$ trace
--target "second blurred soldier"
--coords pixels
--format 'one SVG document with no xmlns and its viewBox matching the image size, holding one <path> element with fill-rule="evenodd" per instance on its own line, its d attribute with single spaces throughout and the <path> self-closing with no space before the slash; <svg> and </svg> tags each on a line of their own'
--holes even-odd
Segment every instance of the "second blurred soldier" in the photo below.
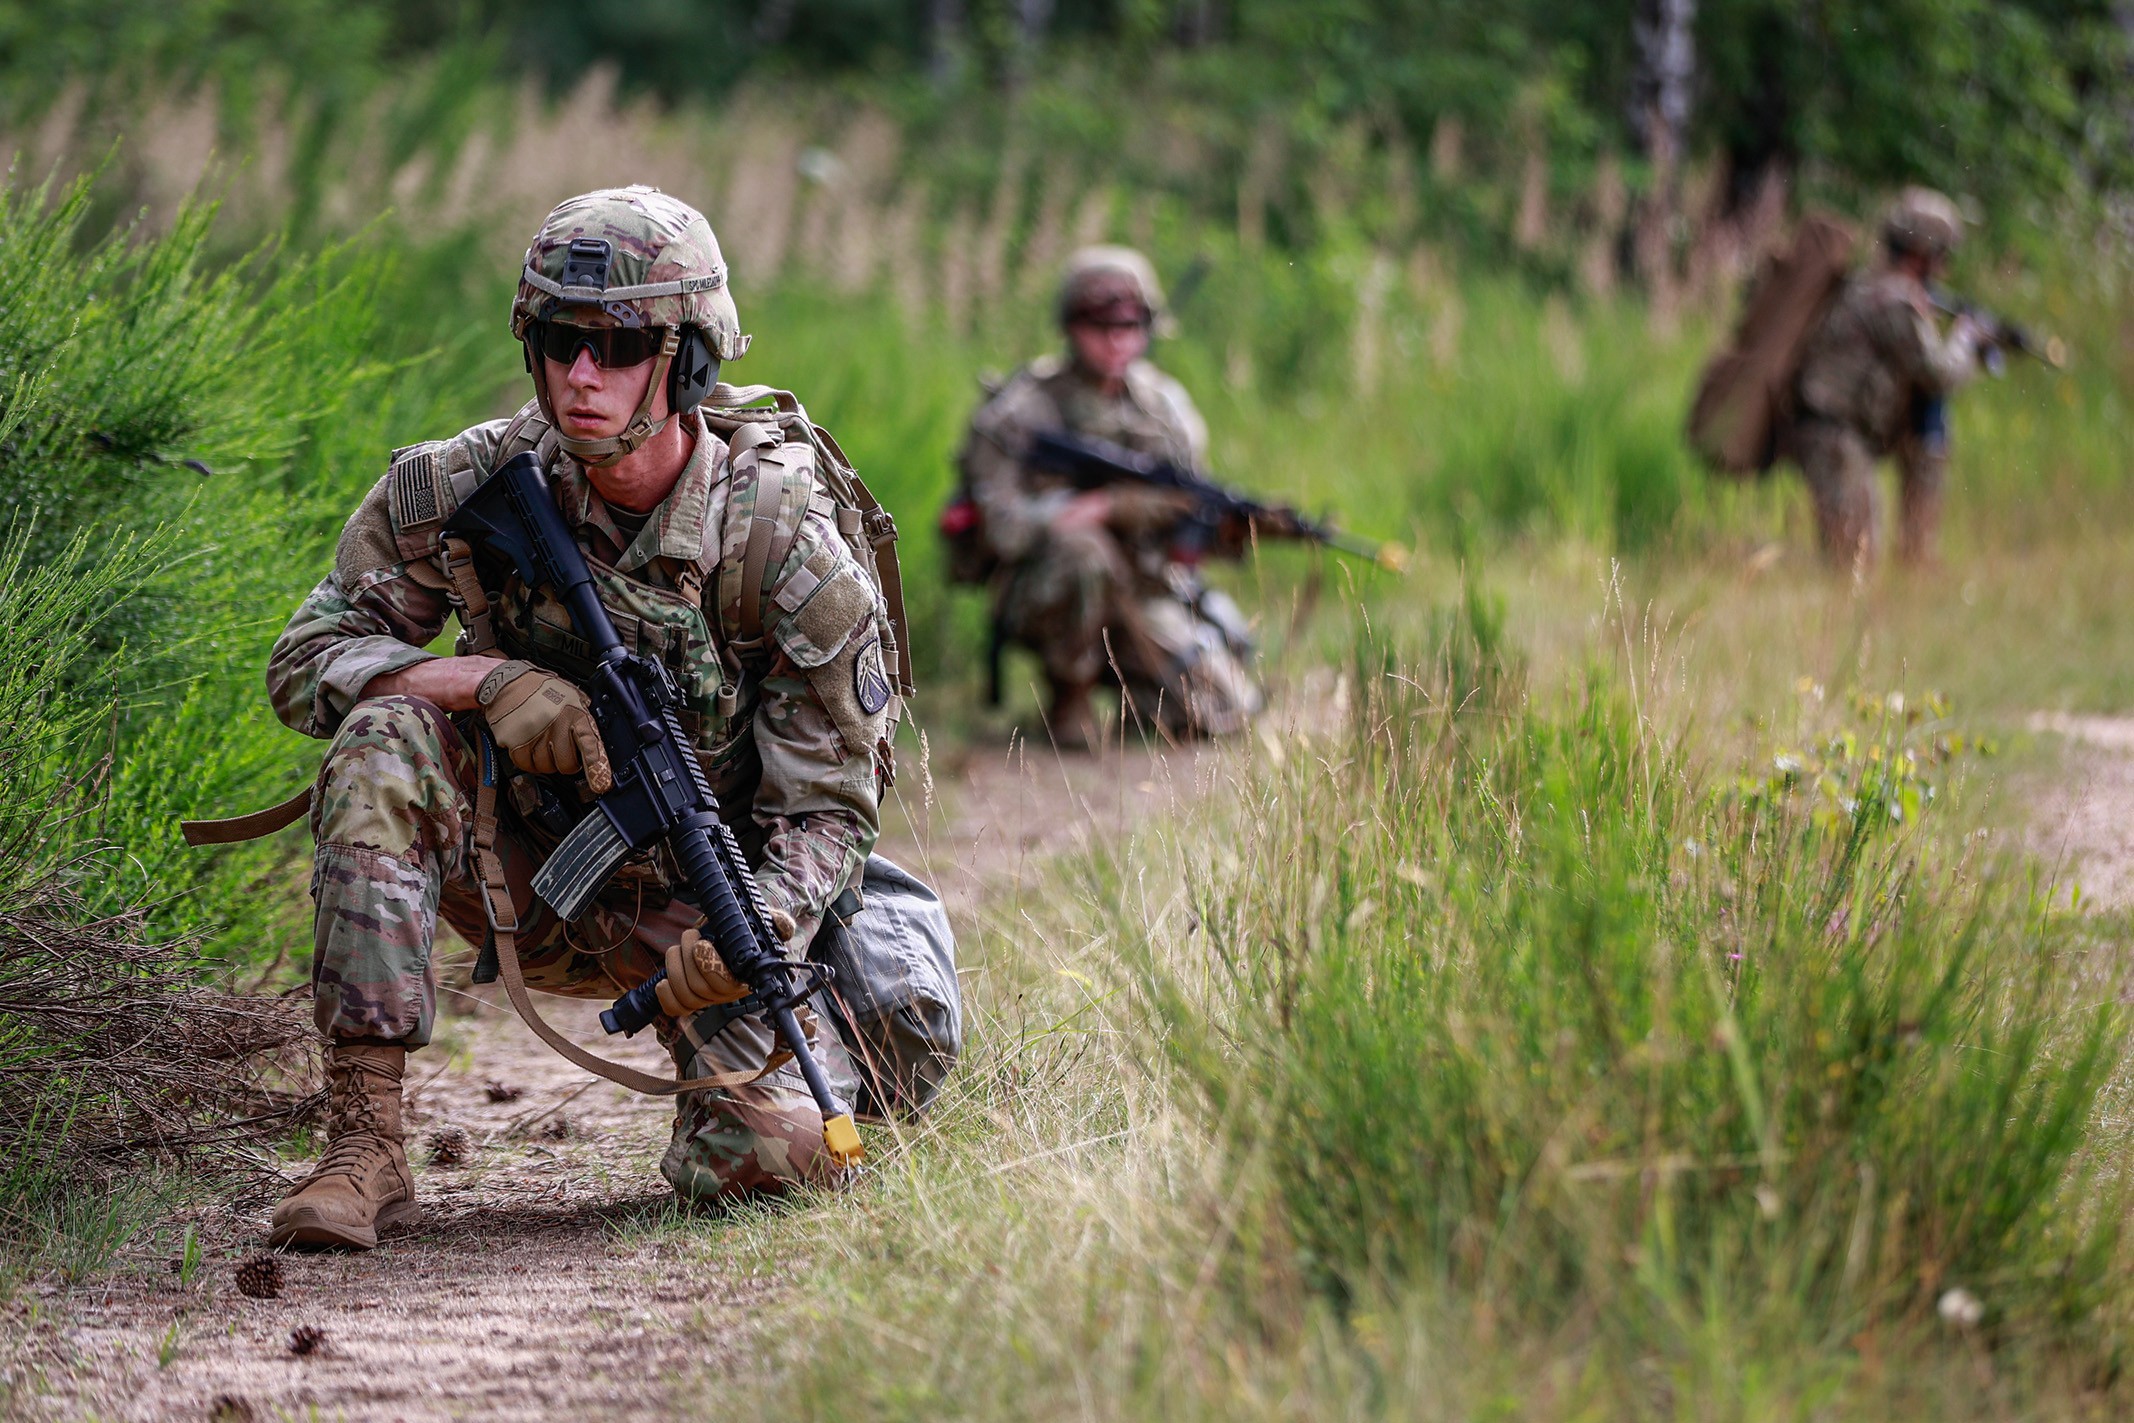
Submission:
<svg viewBox="0 0 2134 1423">
<path fill-rule="evenodd" d="M 1150 339 L 1166 320 L 1161 290 L 1149 261 L 1130 248 L 1086 248 L 1070 259 L 1060 286 L 1057 311 L 1068 349 L 1021 368 L 974 416 L 960 462 L 997 570 L 993 579 L 999 635 L 1038 654 L 1048 683 L 1047 729 L 1061 746 L 1087 746 L 1096 732 L 1093 693 L 1102 682 L 1118 684 L 1131 717 L 1170 735 L 1220 735 L 1240 731 L 1263 703 L 1244 621 L 1229 597 L 1204 585 L 1194 565 L 1176 555 L 1172 535 L 1189 506 L 1173 491 L 1128 484 L 1085 490 L 1030 466 L 1025 457 L 1033 434 L 1053 430 L 1094 437 L 1197 470 L 1205 465 L 1207 430 L 1185 389 L 1147 360 Z"/>
</svg>

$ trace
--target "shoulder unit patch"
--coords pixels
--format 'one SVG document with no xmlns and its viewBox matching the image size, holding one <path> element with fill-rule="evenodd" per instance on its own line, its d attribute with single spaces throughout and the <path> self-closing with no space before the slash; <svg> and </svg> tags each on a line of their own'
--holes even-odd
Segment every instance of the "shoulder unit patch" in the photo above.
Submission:
<svg viewBox="0 0 2134 1423">
<path fill-rule="evenodd" d="M 861 710 L 869 717 L 879 713 L 890 703 L 892 691 L 884 663 L 881 640 L 878 636 L 869 639 L 854 661 L 854 693 Z"/>
</svg>

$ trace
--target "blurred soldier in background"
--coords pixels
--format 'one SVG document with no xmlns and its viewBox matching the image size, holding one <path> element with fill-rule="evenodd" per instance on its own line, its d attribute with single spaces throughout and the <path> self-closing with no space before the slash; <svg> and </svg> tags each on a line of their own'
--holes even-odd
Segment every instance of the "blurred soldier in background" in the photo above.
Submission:
<svg viewBox="0 0 2134 1423">
<path fill-rule="evenodd" d="M 1908 562 L 1932 561 L 1942 505 L 1948 453 L 1947 397 L 1979 370 L 1983 332 L 1969 315 L 1959 315 L 1943 334 L 1928 285 L 1940 276 L 1961 236 L 1962 220 L 1956 205 L 1940 193 L 1915 187 L 1902 193 L 1884 217 L 1882 259 L 1848 279 L 1806 346 L 1796 381 L 1791 445 L 1812 494 L 1824 555 L 1849 568 L 1872 556 L 1876 540 L 1875 475 L 1878 460 L 1894 454 L 1902 483 L 1897 554 Z"/>
<path fill-rule="evenodd" d="M 1250 664 L 1253 649 L 1241 614 L 1226 594 L 1207 588 L 1172 536 L 1193 506 L 1176 491 L 1122 482 L 1084 491 L 1060 476 L 1032 468 L 1027 457 L 1033 435 L 1054 430 L 1100 439 L 1195 470 L 1205 466 L 1207 429 L 1184 388 L 1145 359 L 1152 336 L 1167 324 L 1162 293 L 1150 263 L 1136 250 L 1103 245 L 1073 255 L 1061 281 L 1057 311 L 1068 349 L 1020 369 L 974 416 L 960 461 L 995 592 L 996 636 L 1037 653 L 1049 684 L 1047 727 L 1060 746 L 1088 746 L 1095 733 L 1092 694 L 1101 681 L 1119 684 L 1129 715 L 1170 735 L 1220 735 L 1240 731 L 1264 701 Z M 1235 556 L 1241 547 L 1210 549 Z"/>
</svg>

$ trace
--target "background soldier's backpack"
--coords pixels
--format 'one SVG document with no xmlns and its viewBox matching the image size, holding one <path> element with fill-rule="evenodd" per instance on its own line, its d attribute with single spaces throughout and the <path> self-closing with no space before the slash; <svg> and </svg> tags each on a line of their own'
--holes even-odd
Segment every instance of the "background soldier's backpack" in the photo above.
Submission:
<svg viewBox="0 0 2134 1423">
<path fill-rule="evenodd" d="M 988 584 L 998 567 L 998 560 L 985 536 L 983 514 L 967 485 L 959 485 L 941 511 L 937 527 L 944 550 L 946 570 L 951 584 L 963 586 L 982 586 Z"/>
<path fill-rule="evenodd" d="M 1768 258 L 1750 293 L 1733 337 L 1704 368 L 1686 432 L 1692 449 L 1716 472 L 1740 478 L 1765 473 L 1777 460 L 1792 398 L 1792 385 L 1808 340 L 1834 300 L 1848 271 L 1856 240 L 1851 227 L 1827 213 L 1805 215 L 1789 248 Z"/>
</svg>

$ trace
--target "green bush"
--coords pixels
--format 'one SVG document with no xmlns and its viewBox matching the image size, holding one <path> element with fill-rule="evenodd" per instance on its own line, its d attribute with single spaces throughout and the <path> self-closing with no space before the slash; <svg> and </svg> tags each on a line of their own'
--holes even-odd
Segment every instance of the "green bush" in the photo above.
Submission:
<svg viewBox="0 0 2134 1423">
<path fill-rule="evenodd" d="M 124 580 L 99 582 L 99 604 L 77 634 L 95 655 L 76 660 L 68 690 L 103 724 L 109 777 L 93 821 L 76 822 L 87 839 L 124 845 L 128 855 L 85 891 L 107 908 L 153 900 L 155 933 L 208 931 L 240 960 L 287 949 L 300 906 L 289 865 L 292 836 L 205 854 L 182 845 L 180 817 L 232 813 L 282 798 L 314 773 L 318 748 L 279 726 L 265 700 L 262 677 L 267 646 L 302 594 L 326 571 L 341 523 L 396 445 L 477 419 L 503 360 L 421 360 L 424 327 L 387 331 L 384 317 L 416 305 L 393 295 L 394 254 L 375 243 L 305 258 L 264 247 L 234 266 L 210 264 L 213 207 L 188 207 L 166 233 L 124 229 L 91 239 L 95 184 L 86 179 L 63 190 L 0 188 L 0 386 L 0 507 L 33 568 L 75 549 L 85 570 L 148 538 L 155 552 Z M 10 641 L 5 657 L 37 655 Z"/>
<path fill-rule="evenodd" d="M 1348 1308 L 1432 1291 L 1530 1331 L 1597 1327 L 1618 1359 L 1677 1352 L 1699 1320 L 1794 1348 L 1931 1319 L 1947 1290 L 1975 1295 L 1994 1338 L 2071 1351 L 2081 1368 L 2108 1369 L 2116 1355 L 2124 1257 L 2116 1198 L 2100 1168 L 2123 1143 L 2100 1101 L 2126 1054 L 2125 1014 L 2094 986 L 2104 948 L 2082 921 L 2049 915 L 2021 884 L 1950 856 L 1917 826 L 1937 728 L 1881 712 L 1832 740 L 1815 785 L 1763 778 L 1747 796 L 1664 741 L 1613 675 L 1596 674 L 1568 701 L 1526 700 L 1501 670 L 1489 620 L 1470 617 L 1433 668 L 1385 673 L 1382 652 L 1366 659 L 1350 733 L 1257 788 L 1250 832 L 1192 881 L 1195 920 L 1216 964 L 1208 980 L 1150 942 L 1158 1027 L 1240 1163 L 1263 1162 L 1305 1278 Z"/>
</svg>

